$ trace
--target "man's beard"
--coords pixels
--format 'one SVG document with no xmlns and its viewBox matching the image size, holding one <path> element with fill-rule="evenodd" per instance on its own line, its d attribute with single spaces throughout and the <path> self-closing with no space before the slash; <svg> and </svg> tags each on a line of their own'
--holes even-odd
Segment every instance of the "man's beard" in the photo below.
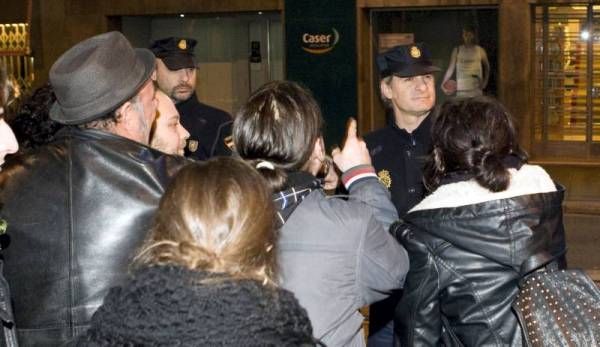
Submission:
<svg viewBox="0 0 600 347">
<path fill-rule="evenodd" d="M 171 93 L 170 94 L 171 99 L 175 102 L 180 102 L 185 101 L 191 97 L 194 91 L 194 89 L 190 84 L 182 83 L 173 88 Z"/>
<path fill-rule="evenodd" d="M 166 154 L 184 156 L 184 149 L 186 142 L 178 141 L 178 147 L 174 151 L 166 140 L 165 142 L 161 136 L 156 136 L 156 132 L 150 142 L 150 147 L 151 147 L 160 151 Z"/>
</svg>

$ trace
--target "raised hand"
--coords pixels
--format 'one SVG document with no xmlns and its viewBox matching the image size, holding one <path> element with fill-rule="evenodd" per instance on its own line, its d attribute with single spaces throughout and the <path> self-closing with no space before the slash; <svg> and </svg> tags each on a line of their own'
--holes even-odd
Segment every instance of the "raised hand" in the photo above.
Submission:
<svg viewBox="0 0 600 347">
<path fill-rule="evenodd" d="M 371 159 L 366 144 L 357 134 L 357 123 L 354 118 L 350 118 L 347 124 L 347 128 L 346 137 L 342 149 L 337 148 L 332 151 L 332 157 L 335 164 L 342 173 L 353 167 L 360 165 L 371 165 Z"/>
</svg>

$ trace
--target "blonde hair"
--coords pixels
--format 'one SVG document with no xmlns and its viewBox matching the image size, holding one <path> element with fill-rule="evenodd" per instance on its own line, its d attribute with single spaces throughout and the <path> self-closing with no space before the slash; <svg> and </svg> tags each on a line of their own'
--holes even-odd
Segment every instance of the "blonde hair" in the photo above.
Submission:
<svg viewBox="0 0 600 347">
<path fill-rule="evenodd" d="M 189 164 L 178 173 L 161 199 L 152 229 L 140 252 L 135 259 L 134 265 L 160 265 L 173 264 L 183 266 L 193 270 L 201 270 L 217 273 L 224 273 L 235 278 L 254 279 L 273 286 L 276 282 L 276 246 L 277 232 L 275 226 L 275 211 L 270 194 L 263 179 L 258 172 L 241 160 L 229 157 L 214 158 L 206 162 Z"/>
</svg>

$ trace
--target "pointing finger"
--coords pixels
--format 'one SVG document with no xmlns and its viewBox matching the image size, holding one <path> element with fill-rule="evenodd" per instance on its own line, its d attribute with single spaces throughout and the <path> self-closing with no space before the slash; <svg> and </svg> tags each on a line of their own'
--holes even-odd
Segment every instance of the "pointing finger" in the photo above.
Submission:
<svg viewBox="0 0 600 347">
<path fill-rule="evenodd" d="M 350 139 L 354 139 L 357 138 L 357 123 L 356 119 L 352 118 L 349 118 L 347 125 L 347 131 L 346 140 Z"/>
</svg>

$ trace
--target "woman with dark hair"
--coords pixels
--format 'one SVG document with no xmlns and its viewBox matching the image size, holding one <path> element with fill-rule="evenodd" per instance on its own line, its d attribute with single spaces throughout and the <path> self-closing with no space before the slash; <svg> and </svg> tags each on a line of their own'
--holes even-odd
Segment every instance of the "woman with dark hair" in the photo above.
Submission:
<svg viewBox="0 0 600 347">
<path fill-rule="evenodd" d="M 176 176 L 162 198 L 148 239 L 135 259 L 133 277 L 122 286 L 112 289 L 92 318 L 91 328 L 76 344 L 82 346 L 288 346 L 314 345 L 311 326 L 305 310 L 300 306 L 292 293 L 278 287 L 275 283 L 277 275 L 275 213 L 269 192 L 262 177 L 251 167 L 238 159 L 222 157 L 200 164 L 194 163 L 183 168 Z"/>
<path fill-rule="evenodd" d="M 403 296 L 396 312 L 395 328 L 402 346 L 519 346 L 523 344 L 522 331 L 511 305 L 517 296 L 521 264 L 530 256 L 542 251 L 548 251 L 559 259 L 564 252 L 565 244 L 561 205 L 565 189 L 555 185 L 550 177 L 541 167 L 527 164 L 527 156 L 519 147 L 517 134 L 510 114 L 497 100 L 483 97 L 451 101 L 444 103 L 434 121 L 432 131 L 433 151 L 425 168 L 425 183 L 432 193 L 404 216 L 404 222 L 394 225 L 393 231 L 408 250 L 411 262 Z"/>
<path fill-rule="evenodd" d="M 38 88 L 28 97 L 21 104 L 15 116 L 11 121 L 11 125 L 17 138 L 21 144 L 23 149 L 35 148 L 46 144 L 52 141 L 55 135 L 65 125 L 55 122 L 49 118 L 49 110 L 56 100 L 51 84 L 47 83 Z"/>
<path fill-rule="evenodd" d="M 281 271 L 280 284 L 296 294 L 301 305 L 307 309 L 316 337 L 328 346 L 365 346 L 362 328 L 363 318 L 358 309 L 363 306 L 385 298 L 395 289 L 401 288 L 408 265 L 406 252 L 385 229 L 398 217 L 387 190 L 377 179 L 365 143 L 356 136 L 356 122 L 351 120 L 344 148 L 333 151 L 333 160 L 342 173 L 342 180 L 349 192 L 348 199 L 327 196 L 323 190 L 323 182 L 315 177 L 321 173 L 327 182 L 335 175 L 333 166 L 327 163 L 322 136 L 323 121 L 319 107 L 310 92 L 293 82 L 274 81 L 265 85 L 252 94 L 235 119 L 233 127 L 233 138 L 237 153 L 259 170 L 269 183 L 278 212 L 277 216 L 281 225 L 280 238 L 278 243 Z"/>
</svg>

